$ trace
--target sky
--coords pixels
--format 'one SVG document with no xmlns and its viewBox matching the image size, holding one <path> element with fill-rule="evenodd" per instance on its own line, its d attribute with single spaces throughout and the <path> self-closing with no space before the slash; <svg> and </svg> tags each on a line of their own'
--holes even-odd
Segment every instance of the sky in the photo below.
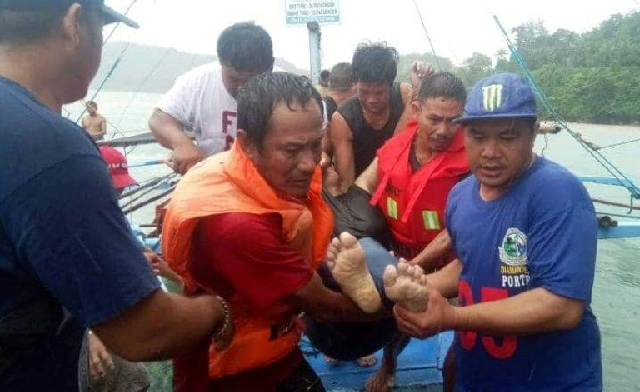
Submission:
<svg viewBox="0 0 640 392">
<path fill-rule="evenodd" d="M 217 36 L 227 26 L 239 21 L 251 20 L 264 27 L 272 36 L 275 56 L 288 60 L 300 68 L 309 69 L 308 36 L 305 26 L 289 27 L 285 25 L 285 0 L 105 0 L 107 5 L 122 12 L 134 2 L 129 15 L 142 26 L 136 31 L 123 26 L 117 29 L 111 41 L 130 41 L 154 46 L 174 47 L 180 51 L 215 54 Z M 536 0 L 532 1 L 504 0 L 415 0 L 420 10 L 437 54 L 446 57 L 459 64 L 474 52 L 479 52 L 492 56 L 499 50 L 506 48 L 505 40 L 493 19 L 495 14 L 507 31 L 525 22 L 541 20 L 550 32 L 561 28 L 581 33 L 592 29 L 614 14 L 640 10 L 640 0 L 597 0 L 593 1 L 561 0 Z M 416 10 L 413 0 L 339 0 L 342 23 L 322 26 L 322 42 L 323 68 L 329 68 L 337 62 L 350 61 L 354 48 L 363 40 L 384 41 L 397 48 L 401 54 L 431 52 L 430 47 Z"/>
</svg>

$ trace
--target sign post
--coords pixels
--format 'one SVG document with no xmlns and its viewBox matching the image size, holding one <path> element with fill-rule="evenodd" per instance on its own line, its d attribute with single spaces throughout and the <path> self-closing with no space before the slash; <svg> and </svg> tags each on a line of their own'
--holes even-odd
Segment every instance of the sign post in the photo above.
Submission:
<svg viewBox="0 0 640 392">
<path fill-rule="evenodd" d="M 340 24 L 339 0 L 285 0 L 285 14 L 287 26 L 295 26 L 306 25 L 309 33 L 310 59 L 310 63 L 311 79 L 314 84 L 318 84 L 320 79 L 321 65 L 321 24 Z"/>
</svg>

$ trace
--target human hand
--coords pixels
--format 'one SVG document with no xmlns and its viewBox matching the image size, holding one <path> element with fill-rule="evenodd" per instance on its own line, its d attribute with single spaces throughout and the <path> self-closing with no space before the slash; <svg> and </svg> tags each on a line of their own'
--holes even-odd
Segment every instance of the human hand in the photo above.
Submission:
<svg viewBox="0 0 640 392">
<path fill-rule="evenodd" d="M 146 248 L 143 253 L 147 261 L 153 272 L 156 276 L 160 276 L 181 284 L 182 280 L 179 275 L 169 267 L 165 260 L 161 256 L 154 252 L 150 248 Z"/>
<path fill-rule="evenodd" d="M 89 333 L 88 338 L 89 348 L 89 374 L 91 379 L 98 380 L 104 378 L 108 373 L 114 369 L 114 363 L 112 357 L 98 337 L 92 333 Z"/>
<path fill-rule="evenodd" d="M 183 175 L 192 167 L 204 158 L 204 156 L 195 144 L 189 140 L 189 141 L 181 144 L 176 147 L 171 154 L 166 164 L 171 167 L 175 172 Z"/>
<path fill-rule="evenodd" d="M 410 76 L 411 85 L 419 89 L 422 82 L 425 78 L 435 73 L 433 66 L 429 63 L 420 61 L 416 61 L 411 65 Z"/>
<path fill-rule="evenodd" d="M 412 336 L 420 338 L 427 338 L 445 330 L 452 329 L 455 324 L 456 314 L 456 309 L 433 287 L 427 284 L 427 307 L 425 311 L 418 313 L 412 312 L 399 305 L 394 306 L 394 314 L 399 330 Z"/>
</svg>

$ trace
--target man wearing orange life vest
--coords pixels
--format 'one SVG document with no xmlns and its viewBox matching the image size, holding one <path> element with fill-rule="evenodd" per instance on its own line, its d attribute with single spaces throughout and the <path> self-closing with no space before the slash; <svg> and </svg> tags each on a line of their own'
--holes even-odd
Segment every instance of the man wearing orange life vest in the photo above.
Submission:
<svg viewBox="0 0 640 392">
<path fill-rule="evenodd" d="M 378 206 L 385 216 L 392 233 L 391 247 L 397 255 L 420 265 L 427 271 L 440 268 L 454 258 L 450 251 L 450 242 L 445 229 L 444 212 L 449 192 L 460 180 L 468 175 L 469 171 L 464 144 L 464 136 L 457 125 L 451 121 L 461 116 L 466 98 L 466 90 L 460 79 L 449 73 L 438 73 L 425 78 L 420 88 L 417 101 L 413 102 L 415 117 L 408 125 L 405 131 L 390 139 L 377 153 L 377 158 L 355 183 L 372 195 L 371 203 Z M 369 381 L 367 388 L 369 392 L 386 391 L 392 387 L 396 364 L 397 347 L 407 343 L 399 340 L 385 348 L 382 365 L 377 374 Z"/>
<path fill-rule="evenodd" d="M 315 271 L 325 259 L 333 225 L 333 216 L 321 196 L 321 172 L 318 165 L 321 155 L 322 126 L 321 97 L 306 78 L 284 73 L 262 74 L 249 81 L 238 97 L 238 129 L 237 140 L 230 151 L 213 156 L 187 173 L 178 186 L 168 207 L 163 228 L 163 251 L 168 262 L 184 279 L 185 294 L 190 295 L 212 291 L 227 299 L 233 310 L 235 337 L 227 350 L 220 352 L 206 346 L 174 362 L 176 391 L 324 391 L 320 380 L 303 358 L 297 345 L 300 337 L 296 316 L 302 310 L 324 321 L 367 321 L 381 318 L 379 312 L 364 313 L 347 297 L 326 288 Z"/>
</svg>

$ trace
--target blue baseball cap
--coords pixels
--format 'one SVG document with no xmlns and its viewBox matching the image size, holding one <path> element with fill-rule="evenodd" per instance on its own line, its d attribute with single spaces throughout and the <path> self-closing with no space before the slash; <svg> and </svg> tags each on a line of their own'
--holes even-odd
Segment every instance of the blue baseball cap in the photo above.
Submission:
<svg viewBox="0 0 640 392">
<path fill-rule="evenodd" d="M 0 10 L 20 11 L 39 10 L 66 9 L 76 2 L 85 7 L 94 7 L 99 9 L 102 13 L 105 24 L 116 23 L 123 23 L 131 27 L 136 28 L 140 27 L 137 23 L 125 16 L 104 5 L 104 0 L 0 0 Z"/>
<path fill-rule="evenodd" d="M 457 123 L 466 123 L 474 120 L 508 118 L 537 118 L 537 106 L 534 92 L 529 82 L 522 76 L 512 73 L 499 73 L 481 80 L 474 85 L 467 99 L 463 115 L 453 121 Z"/>
</svg>

